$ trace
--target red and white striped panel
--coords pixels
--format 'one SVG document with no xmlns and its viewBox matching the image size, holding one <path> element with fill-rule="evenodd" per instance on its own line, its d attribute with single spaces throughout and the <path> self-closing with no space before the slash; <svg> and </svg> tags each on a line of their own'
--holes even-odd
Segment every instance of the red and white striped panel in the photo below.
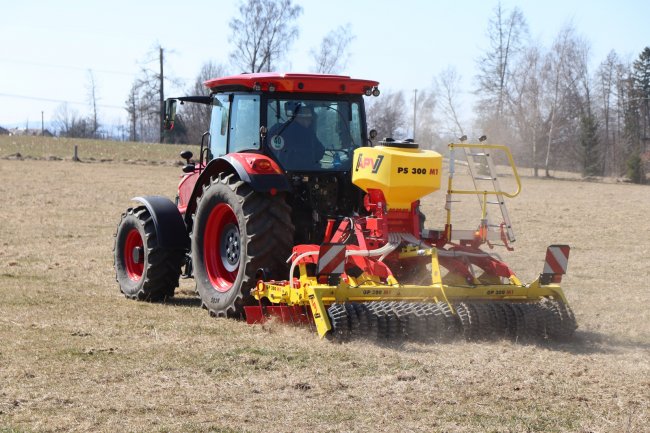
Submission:
<svg viewBox="0 0 650 433">
<path fill-rule="evenodd" d="M 550 245 L 547 249 L 545 262 L 543 272 L 545 274 L 551 274 L 562 275 L 566 274 L 570 249 L 569 245 Z"/>
<path fill-rule="evenodd" d="M 344 244 L 327 243 L 320 246 L 318 261 L 318 274 L 344 274 L 345 256 L 346 250 Z"/>
</svg>

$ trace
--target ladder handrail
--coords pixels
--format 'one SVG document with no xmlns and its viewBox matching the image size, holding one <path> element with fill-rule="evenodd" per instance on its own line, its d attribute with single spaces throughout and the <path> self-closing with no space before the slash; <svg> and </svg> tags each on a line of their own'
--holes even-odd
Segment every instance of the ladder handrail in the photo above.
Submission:
<svg viewBox="0 0 650 433">
<path fill-rule="evenodd" d="M 503 145 L 489 144 L 450 143 L 449 146 L 451 152 L 455 147 L 462 148 L 487 149 L 493 149 L 503 151 L 507 157 L 515 179 L 517 184 L 517 188 L 515 192 L 511 193 L 503 191 L 490 191 L 468 190 L 451 190 L 451 180 L 449 183 L 448 194 L 473 194 L 496 195 L 503 195 L 510 198 L 516 197 L 521 191 L 521 182 L 511 153 L 508 147 Z"/>
<path fill-rule="evenodd" d="M 490 227 L 487 207 L 488 203 L 494 203 L 499 205 L 503 219 L 501 225 L 501 237 L 508 248 L 507 242 L 504 237 L 505 235 L 510 242 L 515 242 L 515 236 L 511 224 L 509 215 L 503 197 L 514 198 L 521 192 L 521 182 L 511 153 L 508 147 L 501 145 L 491 144 L 449 143 L 449 170 L 447 196 L 445 207 L 447 215 L 447 222 L 445 228 L 447 239 L 452 239 L 452 226 L 451 228 L 453 194 L 477 195 L 481 209 L 481 222 L 478 230 L 473 237 L 479 236 L 482 242 L 487 242 L 489 237 Z M 490 149 L 505 152 L 517 185 L 516 191 L 512 192 L 502 191 L 498 178 L 496 167 L 492 160 Z M 474 186 L 474 190 L 453 190 L 453 178 L 455 174 L 455 167 L 456 161 L 455 148 L 463 148 L 468 167 L 470 177 Z M 485 164 L 490 176 L 482 176 L 478 177 L 474 171 L 476 162 L 475 157 L 485 157 Z M 479 188 L 478 180 L 484 180 L 491 181 L 491 189 Z M 496 196 L 497 202 L 488 202 L 488 196 Z M 482 152 L 472 152 L 472 149 L 477 149 Z"/>
</svg>

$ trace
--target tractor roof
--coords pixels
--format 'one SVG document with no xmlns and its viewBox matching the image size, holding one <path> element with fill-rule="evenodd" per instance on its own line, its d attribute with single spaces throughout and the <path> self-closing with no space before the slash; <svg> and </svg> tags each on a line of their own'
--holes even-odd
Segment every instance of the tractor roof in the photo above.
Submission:
<svg viewBox="0 0 650 433">
<path fill-rule="evenodd" d="M 343 94 L 367 94 L 380 83 L 370 80 L 354 79 L 348 76 L 316 74 L 284 73 L 250 73 L 212 79 L 204 82 L 205 87 L 210 88 L 212 92 L 242 90 L 274 91 L 281 92 L 312 93 Z"/>
</svg>

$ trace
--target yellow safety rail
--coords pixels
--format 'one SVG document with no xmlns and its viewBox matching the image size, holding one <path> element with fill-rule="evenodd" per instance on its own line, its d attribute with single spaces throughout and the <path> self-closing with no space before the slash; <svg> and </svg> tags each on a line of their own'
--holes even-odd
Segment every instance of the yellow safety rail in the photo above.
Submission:
<svg viewBox="0 0 650 433">
<path fill-rule="evenodd" d="M 482 206 L 482 220 L 486 219 L 487 211 L 487 199 L 488 195 L 500 195 L 512 198 L 516 197 L 521 191 L 521 181 L 519 176 L 511 153 L 508 147 L 503 145 L 489 144 L 477 144 L 455 143 L 450 143 L 449 146 L 450 151 L 448 184 L 447 193 L 449 198 L 453 194 L 483 195 Z M 490 149 L 498 150 L 504 152 L 507 157 L 517 185 L 516 192 L 509 192 L 498 190 L 489 191 L 485 190 L 481 191 L 476 189 L 472 190 L 467 190 L 453 189 L 453 178 L 455 171 L 455 159 L 454 152 L 455 148 L 479 149 L 483 150 Z M 446 206 L 447 220 L 447 235 L 450 240 L 451 237 L 451 206 Z M 490 175 L 496 176 L 496 173 Z"/>
</svg>

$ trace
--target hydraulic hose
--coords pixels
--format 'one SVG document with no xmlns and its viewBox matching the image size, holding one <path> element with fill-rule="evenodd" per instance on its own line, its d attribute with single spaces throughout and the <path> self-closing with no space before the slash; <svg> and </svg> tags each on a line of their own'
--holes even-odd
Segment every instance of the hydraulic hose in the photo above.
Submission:
<svg viewBox="0 0 650 433">
<path fill-rule="evenodd" d="M 400 234 L 396 233 L 389 234 L 389 241 L 382 247 L 372 250 L 350 250 L 346 251 L 346 257 L 353 256 L 359 256 L 372 257 L 381 256 L 380 260 L 393 251 L 399 246 L 402 240 Z M 296 265 L 304 258 L 310 256 L 319 255 L 319 250 L 305 252 L 299 255 L 294 259 L 292 261 L 289 276 L 289 281 L 292 282 L 292 280 Z M 292 259 L 290 257 L 287 262 Z"/>
<path fill-rule="evenodd" d="M 402 242 L 418 245 L 423 245 L 422 241 L 410 233 L 390 233 L 388 242 L 381 247 L 373 250 L 346 250 L 346 257 L 354 256 L 375 257 L 380 256 L 379 261 L 383 261 L 388 255 L 398 248 Z M 438 256 L 447 257 L 472 257 L 476 258 L 487 257 L 491 257 L 494 255 L 484 252 L 480 253 L 476 253 L 461 251 L 453 251 L 441 249 L 437 249 Z M 319 250 L 315 250 L 302 253 L 294 259 L 289 258 L 287 262 L 291 261 L 289 280 L 291 283 L 293 277 L 296 265 L 304 258 L 310 256 L 319 256 Z"/>
</svg>

